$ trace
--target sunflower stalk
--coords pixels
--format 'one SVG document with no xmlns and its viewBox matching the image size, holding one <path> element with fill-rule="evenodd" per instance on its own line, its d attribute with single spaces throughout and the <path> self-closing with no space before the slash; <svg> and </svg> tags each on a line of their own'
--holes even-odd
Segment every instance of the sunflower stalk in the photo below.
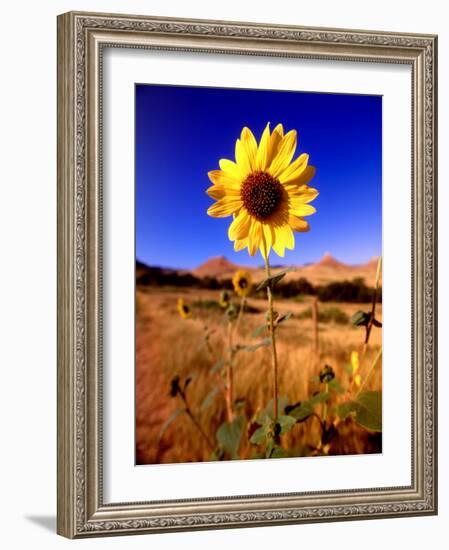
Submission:
<svg viewBox="0 0 449 550">
<path fill-rule="evenodd" d="M 245 297 L 242 295 L 238 316 L 234 326 L 231 320 L 228 324 L 228 337 L 229 359 L 226 369 L 226 401 L 228 422 L 232 422 L 234 418 L 234 379 L 233 372 L 235 352 L 234 345 L 234 334 L 239 334 L 239 329 L 246 301 Z"/>
<path fill-rule="evenodd" d="M 234 359 L 233 340 L 233 336 L 232 323 L 233 322 L 229 321 L 227 330 L 228 338 L 229 360 L 226 364 L 226 404 L 228 421 L 231 423 L 234 417 L 233 402 L 233 367 Z"/>
<path fill-rule="evenodd" d="M 204 326 L 205 334 L 204 339 L 207 350 L 213 360 L 216 361 L 217 357 L 209 339 L 210 337 L 210 332 L 208 332 L 208 330 L 206 326 Z"/>
<path fill-rule="evenodd" d="M 183 402 L 185 407 L 184 411 L 189 417 L 205 441 L 211 452 L 214 448 L 214 446 L 198 420 L 193 413 L 188 402 L 186 393 L 182 390 L 180 388 L 178 392 Z"/>
<path fill-rule="evenodd" d="M 366 329 L 365 339 L 362 351 L 362 358 L 364 357 L 367 350 L 372 328 L 374 324 L 375 320 L 376 307 L 378 296 L 379 283 L 380 279 L 382 261 L 382 257 L 380 255 L 378 262 L 376 274 L 375 287 L 373 294 L 372 301 L 370 318 L 368 323 Z"/>
<path fill-rule="evenodd" d="M 357 391 L 356 396 L 358 396 L 361 392 L 364 387 L 371 376 L 378 362 L 382 355 L 382 348 L 380 348 L 369 369 L 365 376 L 365 377 L 363 381 Z"/>
<path fill-rule="evenodd" d="M 274 421 L 276 424 L 278 417 L 278 363 L 276 345 L 276 339 L 274 318 L 273 297 L 272 289 L 270 283 L 267 286 L 267 293 L 269 317 L 269 328 L 271 340 L 272 370 L 273 368 L 273 391 L 274 413 Z M 271 275 L 268 253 L 264 254 L 266 278 L 269 279 Z M 265 252 L 267 252 L 267 248 L 265 243 Z"/>
<path fill-rule="evenodd" d="M 246 300 L 245 296 L 242 296 L 238 315 L 235 328 L 235 332 L 237 335 L 239 334 L 240 326 L 244 311 L 246 304 Z"/>
<path fill-rule="evenodd" d="M 325 429 L 326 427 L 327 418 L 328 410 L 328 406 L 327 401 L 324 401 L 323 406 L 322 416 L 324 417 L 322 419 L 323 423 Z M 326 381 L 325 386 L 325 393 L 328 394 L 329 392 L 329 385 Z"/>
<path fill-rule="evenodd" d="M 216 381 L 217 386 L 225 401 L 226 403 L 227 401 L 227 389 L 225 384 L 222 378 L 218 372 L 214 372 L 214 377 Z M 217 363 L 218 359 L 208 339 L 206 337 L 206 347 L 214 363 Z"/>
</svg>

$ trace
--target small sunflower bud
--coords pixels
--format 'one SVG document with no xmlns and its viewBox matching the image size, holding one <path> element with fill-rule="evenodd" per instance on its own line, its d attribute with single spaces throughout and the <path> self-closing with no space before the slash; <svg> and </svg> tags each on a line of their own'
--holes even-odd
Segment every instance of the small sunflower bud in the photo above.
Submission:
<svg viewBox="0 0 449 550">
<path fill-rule="evenodd" d="M 331 366 L 327 365 L 326 365 L 322 371 L 320 372 L 319 377 L 321 383 L 328 383 L 335 378 L 335 374 Z"/>
<path fill-rule="evenodd" d="M 170 386 L 170 390 L 169 395 L 172 397 L 176 397 L 180 391 L 180 385 L 179 387 L 180 378 L 179 376 L 175 376 L 171 381 Z"/>
<path fill-rule="evenodd" d="M 234 321 L 238 316 L 238 309 L 234 304 L 230 304 L 226 311 L 226 314 L 230 322 Z"/>
<path fill-rule="evenodd" d="M 227 290 L 223 290 L 220 294 L 219 304 L 221 308 L 226 308 L 229 306 L 230 302 L 229 292 Z"/>
</svg>

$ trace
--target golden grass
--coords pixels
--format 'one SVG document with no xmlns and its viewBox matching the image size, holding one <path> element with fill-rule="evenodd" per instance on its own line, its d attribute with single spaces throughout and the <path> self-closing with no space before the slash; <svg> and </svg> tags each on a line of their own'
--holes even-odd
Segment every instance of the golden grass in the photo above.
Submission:
<svg viewBox="0 0 449 550">
<path fill-rule="evenodd" d="M 181 297 L 190 303 L 200 300 L 218 300 L 218 292 L 192 289 L 162 289 L 138 287 L 136 298 L 136 439 L 138 464 L 202 461 L 210 459 L 210 452 L 190 419 L 185 415 L 179 416 L 160 437 L 160 431 L 170 414 L 183 403 L 169 396 L 170 382 L 174 375 L 182 377 L 195 376 L 188 389 L 189 403 L 205 431 L 214 439 L 216 430 L 226 418 L 224 398 L 219 393 L 208 408 L 201 410 L 201 404 L 215 384 L 214 377 L 210 372 L 211 367 L 225 352 L 226 323 L 221 312 L 213 309 L 194 309 L 194 319 L 181 320 L 176 310 L 177 299 Z M 351 325 L 319 324 L 320 356 L 318 361 L 312 350 L 312 320 L 293 318 L 278 328 L 279 395 L 288 397 L 289 404 L 308 399 L 319 388 L 319 384 L 311 380 L 327 364 L 332 366 L 339 382 L 345 388 L 349 386 L 349 376 L 344 366 L 349 364 L 351 350 L 361 350 L 365 331 Z M 251 418 L 264 408 L 272 396 L 272 380 L 269 348 L 265 347 L 251 353 L 242 351 L 237 356 L 234 372 L 234 399 L 244 399 L 244 407 L 247 418 Z M 352 419 L 348 419 L 339 425 L 339 434 L 332 443 L 332 454 L 354 454 L 379 451 L 379 436 L 375 436 L 358 427 Z M 311 418 L 305 422 L 297 425 L 281 440 L 294 456 L 310 455 L 321 439 L 317 419 Z M 264 323 L 265 301 L 249 299 L 249 304 L 259 309 L 260 313 L 245 315 L 235 342 L 256 343 L 261 337 L 255 339 L 251 337 L 254 328 Z M 381 330 L 373 329 L 370 344 L 361 366 L 362 379 L 381 345 Z M 280 314 L 290 311 L 297 314 L 310 307 L 310 301 L 306 299 L 302 304 L 287 300 L 275 301 L 275 308 Z M 364 389 L 381 389 L 382 383 L 381 367 L 379 363 Z M 319 307 L 336 306 L 349 315 L 360 309 L 369 310 L 371 306 L 360 304 L 327 304 Z M 215 358 L 208 350 L 203 337 L 205 324 L 213 333 L 210 339 Z M 241 458 L 250 457 L 246 435 L 241 450 Z M 381 304 L 377 316 L 381 320 Z M 335 404 L 335 398 L 329 405 Z"/>
</svg>

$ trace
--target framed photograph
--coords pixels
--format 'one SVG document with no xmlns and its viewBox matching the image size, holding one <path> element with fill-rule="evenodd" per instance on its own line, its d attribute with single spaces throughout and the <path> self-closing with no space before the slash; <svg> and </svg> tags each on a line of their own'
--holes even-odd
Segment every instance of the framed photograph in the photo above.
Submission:
<svg viewBox="0 0 449 550">
<path fill-rule="evenodd" d="M 437 36 L 72 12 L 58 17 L 58 533 L 71 538 L 198 529 L 427 515 L 437 513 L 437 426 L 436 387 L 437 331 L 436 140 Z"/>
</svg>

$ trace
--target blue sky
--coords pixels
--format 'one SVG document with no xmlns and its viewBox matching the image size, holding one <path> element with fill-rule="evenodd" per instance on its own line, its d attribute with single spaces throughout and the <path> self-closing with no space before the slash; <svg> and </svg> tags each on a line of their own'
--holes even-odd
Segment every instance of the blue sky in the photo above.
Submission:
<svg viewBox="0 0 449 550">
<path fill-rule="evenodd" d="M 150 265 L 193 269 L 212 256 L 222 255 L 241 265 L 262 265 L 260 253 L 251 259 L 246 250 L 235 253 L 226 233 L 232 218 L 211 218 L 205 213 L 213 201 L 204 192 L 211 185 L 206 172 L 218 168 L 219 158 L 234 159 L 235 142 L 243 126 L 249 126 L 258 140 L 267 122 L 273 127 L 281 122 L 286 130 L 298 130 L 298 144 L 295 156 L 306 151 L 310 156 L 309 163 L 316 167 L 316 175 L 310 184 L 321 192 L 313 204 L 318 211 L 308 219 L 312 229 L 307 233 L 296 233 L 296 245 L 293 251 L 287 251 L 283 259 L 273 255 L 272 264 L 300 264 L 317 261 L 326 251 L 346 263 L 362 263 L 381 252 L 382 100 L 379 96 L 168 86 L 136 84 L 136 167 L 136 258 Z"/>
</svg>

